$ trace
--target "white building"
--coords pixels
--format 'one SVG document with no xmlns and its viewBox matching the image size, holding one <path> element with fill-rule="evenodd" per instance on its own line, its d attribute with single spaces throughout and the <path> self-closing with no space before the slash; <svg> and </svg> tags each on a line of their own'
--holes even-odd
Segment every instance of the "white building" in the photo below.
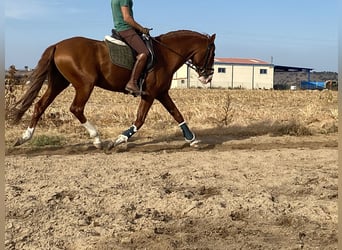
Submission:
<svg viewBox="0 0 342 250">
<path fill-rule="evenodd" d="M 225 58 L 215 58 L 214 68 L 215 72 L 211 84 L 205 85 L 201 83 L 197 80 L 198 75 L 195 71 L 184 65 L 174 74 L 171 88 L 195 88 L 199 87 L 204 88 L 232 88 L 255 89 L 273 89 L 274 65 L 258 59 Z"/>
</svg>

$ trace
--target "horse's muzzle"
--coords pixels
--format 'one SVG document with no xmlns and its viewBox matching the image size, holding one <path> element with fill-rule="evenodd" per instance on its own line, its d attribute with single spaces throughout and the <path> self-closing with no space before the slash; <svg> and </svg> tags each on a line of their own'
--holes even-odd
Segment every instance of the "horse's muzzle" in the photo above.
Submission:
<svg viewBox="0 0 342 250">
<path fill-rule="evenodd" d="M 202 76 L 201 76 L 197 79 L 203 84 L 207 84 L 211 82 L 213 77 L 213 75 L 209 75 L 208 77 Z"/>
</svg>

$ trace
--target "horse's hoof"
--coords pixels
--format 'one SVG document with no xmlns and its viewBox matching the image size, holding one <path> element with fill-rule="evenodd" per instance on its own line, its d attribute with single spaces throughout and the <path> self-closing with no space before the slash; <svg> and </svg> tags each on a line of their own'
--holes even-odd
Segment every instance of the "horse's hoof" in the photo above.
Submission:
<svg viewBox="0 0 342 250">
<path fill-rule="evenodd" d="M 202 141 L 199 140 L 195 140 L 190 143 L 190 147 L 194 147 L 195 148 L 199 147 L 199 143 Z"/>
<path fill-rule="evenodd" d="M 112 141 L 110 141 L 107 146 L 106 150 L 109 151 L 114 148 L 114 142 Z"/>
<path fill-rule="evenodd" d="M 94 148 L 101 149 L 102 149 L 102 143 L 101 142 L 99 143 L 94 143 L 92 144 L 96 147 Z"/>
<path fill-rule="evenodd" d="M 115 151 L 118 153 L 126 152 L 128 148 L 128 143 L 120 143 L 120 144 L 115 146 Z"/>
<path fill-rule="evenodd" d="M 18 138 L 14 145 L 14 147 L 20 146 L 21 145 L 25 142 L 27 141 L 21 138 Z"/>
<path fill-rule="evenodd" d="M 112 153 L 111 149 L 114 147 L 114 143 L 111 141 L 110 141 L 107 146 L 104 150 L 104 153 L 107 154 L 111 154 Z"/>
</svg>

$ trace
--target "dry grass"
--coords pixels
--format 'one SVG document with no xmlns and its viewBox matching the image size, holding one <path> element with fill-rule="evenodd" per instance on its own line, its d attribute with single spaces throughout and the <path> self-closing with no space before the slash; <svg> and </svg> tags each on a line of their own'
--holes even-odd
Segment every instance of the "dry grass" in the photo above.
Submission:
<svg viewBox="0 0 342 250">
<path fill-rule="evenodd" d="M 206 131 L 210 129 L 216 129 L 222 133 L 230 133 L 236 135 L 258 135 L 265 134 L 284 135 L 284 134 L 297 136 L 321 133 L 325 134 L 337 132 L 338 115 L 337 98 L 337 92 L 331 91 L 264 91 L 201 89 L 174 89 L 169 92 L 179 109 L 190 126 L 195 132 L 199 130 Z M 115 137 L 134 122 L 139 99 L 131 96 L 107 91 L 96 88 L 86 106 L 85 113 L 88 118 L 99 130 L 103 138 L 109 139 Z M 62 137 L 65 142 L 77 142 L 89 140 L 87 133 L 68 110 L 74 96 L 74 89 L 70 87 L 58 97 L 43 115 L 35 135 L 39 134 Z M 144 126 L 139 132 L 139 136 L 152 136 L 156 134 L 163 135 L 167 133 L 180 134 L 179 128 L 173 119 L 167 112 L 160 103 L 156 101 L 151 108 Z M 34 107 L 31 107 L 19 125 L 13 126 L 6 119 L 6 145 L 11 144 L 22 132 L 28 125 Z M 16 86 L 6 90 L 6 109 L 22 95 L 26 87 Z"/>
</svg>

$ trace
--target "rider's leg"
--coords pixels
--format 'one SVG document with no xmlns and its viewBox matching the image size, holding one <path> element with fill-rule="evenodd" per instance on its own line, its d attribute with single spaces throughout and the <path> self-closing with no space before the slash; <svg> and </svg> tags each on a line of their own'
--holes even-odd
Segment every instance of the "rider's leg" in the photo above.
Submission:
<svg viewBox="0 0 342 250">
<path fill-rule="evenodd" d="M 137 33 L 134 29 L 130 29 L 118 33 L 122 36 L 127 44 L 135 50 L 137 54 L 136 61 L 131 74 L 131 78 L 130 79 L 126 85 L 125 89 L 130 93 L 136 96 L 141 94 L 144 95 L 147 93 L 140 93 L 140 89 L 138 88 L 137 83 L 146 65 L 149 53 L 149 51 L 146 46 L 142 39 Z"/>
<path fill-rule="evenodd" d="M 146 65 L 147 59 L 147 55 L 143 53 L 141 53 L 135 58 L 137 58 L 134 66 L 132 71 L 130 79 L 126 85 L 125 90 L 134 95 L 138 95 L 140 94 L 140 90 L 137 85 L 139 79 Z"/>
</svg>

